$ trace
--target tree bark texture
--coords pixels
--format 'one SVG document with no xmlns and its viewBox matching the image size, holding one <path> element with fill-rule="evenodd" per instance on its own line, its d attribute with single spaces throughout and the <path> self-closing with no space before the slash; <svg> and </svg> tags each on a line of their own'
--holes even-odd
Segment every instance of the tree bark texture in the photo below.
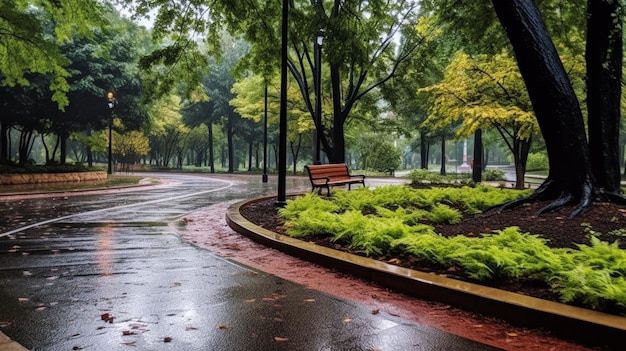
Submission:
<svg viewBox="0 0 626 351">
<path fill-rule="evenodd" d="M 590 167 L 590 155 L 586 137 L 582 113 L 573 89 L 536 5 L 533 0 L 492 0 L 493 4 L 499 19 L 505 29 L 514 50 L 520 71 L 525 82 L 540 128 L 545 140 L 549 159 L 550 173 L 548 179 L 550 186 L 543 189 L 545 197 L 554 198 L 566 192 L 578 199 L 584 197 L 595 184 Z"/>
<path fill-rule="evenodd" d="M 620 185 L 619 135 L 622 59 L 622 18 L 620 2 L 616 0 L 588 0 L 588 27 L 586 53 L 587 75 L 587 98 L 589 145 L 591 157 L 591 166 L 599 187 L 611 192 L 621 192 Z"/>
</svg>

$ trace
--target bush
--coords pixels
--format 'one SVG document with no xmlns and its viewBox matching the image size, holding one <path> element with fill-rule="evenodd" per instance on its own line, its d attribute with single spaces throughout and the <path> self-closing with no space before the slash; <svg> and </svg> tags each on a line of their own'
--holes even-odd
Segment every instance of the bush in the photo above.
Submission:
<svg viewBox="0 0 626 351">
<path fill-rule="evenodd" d="M 488 169 L 483 172 L 483 179 L 486 181 L 500 181 L 504 180 L 504 171 L 503 171 L 499 169 Z"/>
<path fill-rule="evenodd" d="M 527 160 L 526 169 L 527 171 L 548 170 L 549 166 L 547 155 L 544 153 L 530 153 Z"/>
</svg>

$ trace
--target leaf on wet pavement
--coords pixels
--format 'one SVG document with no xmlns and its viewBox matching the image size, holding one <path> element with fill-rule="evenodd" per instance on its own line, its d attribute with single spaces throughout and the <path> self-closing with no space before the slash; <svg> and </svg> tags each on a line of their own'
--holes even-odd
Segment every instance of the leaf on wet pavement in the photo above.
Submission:
<svg viewBox="0 0 626 351">
<path fill-rule="evenodd" d="M 124 330 L 123 332 L 122 330 L 122 335 L 127 336 L 132 335 L 136 335 L 136 332 L 131 330 Z"/>
<path fill-rule="evenodd" d="M 163 340 L 165 343 L 168 343 L 172 341 L 172 338 L 170 337 L 164 337 Z"/>
<path fill-rule="evenodd" d="M 218 327 L 218 329 L 227 329 L 231 328 L 231 326 L 226 324 L 219 324 Z"/>
<path fill-rule="evenodd" d="M 275 336 L 274 339 L 276 342 L 287 342 L 289 339 L 285 337 L 283 337 Z"/>
<path fill-rule="evenodd" d="M 102 314 L 101 315 L 101 320 L 102 320 L 109 323 L 113 323 L 113 321 L 115 317 L 109 313 L 104 313 Z"/>
</svg>

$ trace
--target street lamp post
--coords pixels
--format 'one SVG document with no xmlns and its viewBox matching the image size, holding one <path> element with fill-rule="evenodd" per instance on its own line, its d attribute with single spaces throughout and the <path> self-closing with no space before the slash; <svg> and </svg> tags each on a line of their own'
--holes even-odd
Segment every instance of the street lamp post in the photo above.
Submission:
<svg viewBox="0 0 626 351">
<path fill-rule="evenodd" d="M 287 78 L 288 38 L 288 24 L 289 0 L 283 0 L 282 5 L 281 42 L 281 59 L 280 100 L 279 127 L 279 143 L 278 147 L 279 151 L 278 164 L 278 190 L 276 206 L 283 207 L 286 205 L 286 164 L 287 130 Z"/>
<path fill-rule="evenodd" d="M 268 87 L 266 82 L 265 87 L 264 112 L 264 138 L 263 145 L 263 168 L 262 183 L 268 183 L 267 165 L 267 138 L 268 130 L 267 132 L 268 124 Z"/>
<path fill-rule="evenodd" d="M 320 136 L 318 132 L 321 128 L 322 119 L 321 118 L 322 109 L 321 96 L 321 52 L 324 35 L 324 30 L 319 30 L 316 34 L 314 45 L 314 56 L 315 74 L 314 78 L 316 103 L 315 104 L 315 129 L 313 137 L 314 137 L 314 164 L 321 164 L 320 154 L 321 156 L 320 143 Z"/>
<path fill-rule="evenodd" d="M 110 90 L 107 94 L 107 105 L 110 112 L 109 116 L 108 131 L 108 163 L 107 174 L 113 174 L 112 159 L 112 128 L 113 114 L 113 110 L 117 102 L 114 93 Z"/>
</svg>

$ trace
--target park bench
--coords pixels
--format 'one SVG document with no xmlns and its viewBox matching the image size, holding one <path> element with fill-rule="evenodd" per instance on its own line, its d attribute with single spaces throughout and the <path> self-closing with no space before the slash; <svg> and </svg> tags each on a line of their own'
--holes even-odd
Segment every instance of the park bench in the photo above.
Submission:
<svg viewBox="0 0 626 351">
<path fill-rule="evenodd" d="M 350 175 L 348 168 L 345 164 L 324 164 L 322 165 L 306 165 L 305 168 L 307 170 L 311 183 L 313 192 L 317 187 L 319 192 L 325 187 L 327 191 L 327 195 L 330 195 L 330 187 L 334 186 L 347 185 L 349 190 L 350 190 L 352 184 L 361 184 L 365 186 L 364 180 L 366 176 L 362 175 Z"/>
</svg>

